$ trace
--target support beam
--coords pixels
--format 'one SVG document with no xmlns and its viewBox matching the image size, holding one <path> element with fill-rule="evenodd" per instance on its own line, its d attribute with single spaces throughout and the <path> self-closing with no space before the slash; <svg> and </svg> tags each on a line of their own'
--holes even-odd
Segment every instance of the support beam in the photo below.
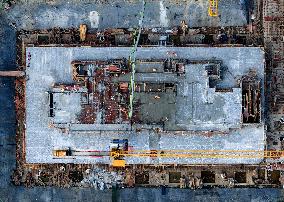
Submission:
<svg viewBox="0 0 284 202">
<path fill-rule="evenodd" d="M 0 77 L 20 77 L 25 76 L 25 72 L 23 71 L 0 71 Z"/>
</svg>

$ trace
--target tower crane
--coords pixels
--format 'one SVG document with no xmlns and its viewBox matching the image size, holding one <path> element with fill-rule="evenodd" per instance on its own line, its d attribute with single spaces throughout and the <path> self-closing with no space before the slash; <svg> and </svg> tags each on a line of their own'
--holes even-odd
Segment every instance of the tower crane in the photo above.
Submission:
<svg viewBox="0 0 284 202">
<path fill-rule="evenodd" d="M 102 157 L 107 156 L 111 158 L 113 167 L 125 167 L 126 163 L 126 159 L 124 158 L 130 157 L 143 158 L 147 157 L 154 158 L 193 158 L 191 159 L 198 158 L 205 159 L 218 158 L 222 159 L 231 158 L 240 158 L 238 159 L 244 158 L 248 159 L 259 158 L 267 158 L 276 159 L 284 157 L 284 151 L 264 150 L 265 151 L 255 150 L 126 150 L 124 143 L 119 146 L 112 147 L 110 151 L 91 151 L 87 150 L 83 151 L 73 150 L 70 148 L 63 150 L 54 150 L 53 152 L 54 158 L 64 158 L 80 156 L 90 156 Z"/>
</svg>

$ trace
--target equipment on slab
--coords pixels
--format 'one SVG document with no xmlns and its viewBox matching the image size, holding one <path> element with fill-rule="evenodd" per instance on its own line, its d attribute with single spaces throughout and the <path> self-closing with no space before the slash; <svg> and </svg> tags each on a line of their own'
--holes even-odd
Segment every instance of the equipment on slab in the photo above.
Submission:
<svg viewBox="0 0 284 202">
<path fill-rule="evenodd" d="M 218 15 L 218 0 L 209 0 L 208 15 L 212 17 L 217 17 Z"/>
<path fill-rule="evenodd" d="M 124 82 L 119 84 L 119 89 L 120 87 L 121 92 L 127 93 L 128 91 L 128 83 Z"/>
<path fill-rule="evenodd" d="M 111 65 L 106 65 L 105 67 L 105 71 L 109 73 L 121 73 L 121 67 L 120 69 L 119 65 L 109 64 Z"/>
<path fill-rule="evenodd" d="M 81 23 L 79 28 L 80 34 L 80 41 L 83 42 L 84 42 L 86 38 L 87 26 L 88 25 L 82 24 Z"/>
<path fill-rule="evenodd" d="M 108 156 L 112 158 L 112 166 L 115 167 L 125 167 L 125 161 L 123 158 L 123 156 L 119 155 L 118 154 L 122 153 L 128 150 L 128 139 L 113 139 L 110 145 L 110 151 L 106 151 L 86 150 L 73 150 L 69 147 L 66 149 L 53 150 L 53 156 L 56 158 L 73 158 L 77 156 L 100 157 Z"/>
<path fill-rule="evenodd" d="M 187 31 L 188 31 L 188 26 L 185 21 L 186 20 L 182 20 L 181 23 L 181 25 L 182 35 L 185 36 Z"/>
</svg>

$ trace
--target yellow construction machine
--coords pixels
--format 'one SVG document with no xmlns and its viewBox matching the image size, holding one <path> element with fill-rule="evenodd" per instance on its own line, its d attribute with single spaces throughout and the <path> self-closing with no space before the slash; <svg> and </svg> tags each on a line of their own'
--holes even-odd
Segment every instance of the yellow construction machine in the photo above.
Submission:
<svg viewBox="0 0 284 202">
<path fill-rule="evenodd" d="M 80 34 L 80 41 L 83 42 L 86 40 L 87 25 L 83 24 L 80 24 L 79 30 Z"/>
<path fill-rule="evenodd" d="M 130 157 L 143 158 L 147 157 L 154 158 L 199 158 L 203 159 L 218 158 L 244 158 L 248 159 L 259 158 L 267 158 L 276 159 L 284 157 L 284 151 L 276 151 L 272 150 L 270 151 L 264 150 L 266 151 L 250 150 L 127 150 L 120 147 L 114 147 L 109 151 L 72 151 L 71 149 L 65 150 L 54 150 L 54 154 L 55 158 L 63 158 L 69 156 L 95 156 L 99 157 L 108 156 L 112 159 L 112 167 L 125 167 L 126 163 L 125 158 Z"/>
<path fill-rule="evenodd" d="M 208 15 L 212 17 L 217 17 L 218 15 L 218 0 L 209 0 Z"/>
</svg>

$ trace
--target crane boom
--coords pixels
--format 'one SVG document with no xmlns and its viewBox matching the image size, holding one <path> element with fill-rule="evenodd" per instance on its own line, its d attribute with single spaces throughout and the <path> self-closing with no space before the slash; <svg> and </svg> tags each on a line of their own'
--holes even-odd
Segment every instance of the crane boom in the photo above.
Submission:
<svg viewBox="0 0 284 202">
<path fill-rule="evenodd" d="M 135 150 L 131 151 L 111 151 L 110 154 L 111 157 L 146 157 L 169 158 L 277 158 L 284 157 L 284 151 L 279 151 L 269 150 L 271 151 L 266 150 L 262 151 L 256 150 L 139 150 Z"/>
<path fill-rule="evenodd" d="M 130 157 L 143 158 L 147 157 L 154 158 L 200 158 L 204 159 L 217 158 L 223 159 L 230 158 L 240 159 L 242 158 L 246 159 L 263 158 L 267 158 L 276 159 L 284 157 L 284 151 L 266 150 L 263 151 L 259 150 L 133 150 L 113 149 L 110 151 L 90 151 L 86 150 L 86 151 L 79 150 L 79 151 L 69 149 L 67 150 L 54 150 L 53 155 L 57 158 L 64 158 L 68 156 L 95 156 L 100 157 L 107 156 L 112 159 L 112 165 L 116 167 L 124 167 L 126 163 L 125 158 Z"/>
</svg>

